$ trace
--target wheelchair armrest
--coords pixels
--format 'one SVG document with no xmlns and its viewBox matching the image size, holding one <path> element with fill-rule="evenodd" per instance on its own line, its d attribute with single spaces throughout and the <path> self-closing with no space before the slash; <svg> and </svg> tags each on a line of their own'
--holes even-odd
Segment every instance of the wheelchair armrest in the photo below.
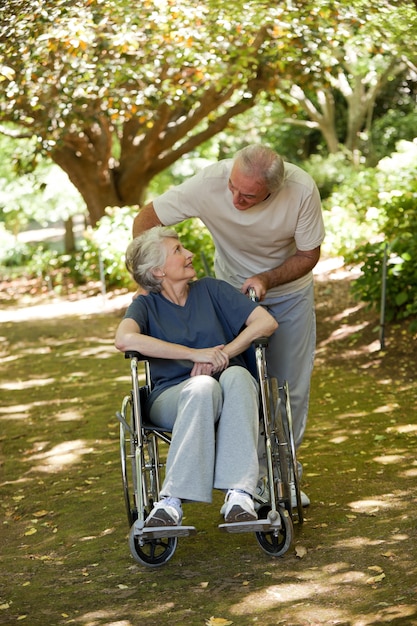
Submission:
<svg viewBox="0 0 417 626">
<path fill-rule="evenodd" d="M 256 346 L 267 347 L 268 345 L 269 338 L 267 337 L 259 337 L 254 340 L 253 343 Z"/>
<path fill-rule="evenodd" d="M 146 357 L 139 352 L 137 351 L 127 351 L 124 353 L 125 359 L 129 359 L 136 358 L 141 361 L 147 360 L 147 357 Z"/>
</svg>

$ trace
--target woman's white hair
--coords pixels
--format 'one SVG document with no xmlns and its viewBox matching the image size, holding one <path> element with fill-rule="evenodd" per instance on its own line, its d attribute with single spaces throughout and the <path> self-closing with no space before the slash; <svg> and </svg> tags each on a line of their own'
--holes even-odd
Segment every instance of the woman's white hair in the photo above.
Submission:
<svg viewBox="0 0 417 626">
<path fill-rule="evenodd" d="M 133 240 L 129 245 L 126 251 L 125 260 L 127 269 L 139 286 L 149 292 L 157 293 L 161 291 L 162 278 L 155 275 L 155 270 L 162 268 L 165 263 L 167 254 L 166 248 L 163 244 L 164 239 L 171 238 L 179 239 L 178 234 L 173 228 L 158 226 L 144 232 Z"/>
<path fill-rule="evenodd" d="M 279 190 L 283 183 L 285 172 L 284 162 L 281 156 L 269 147 L 257 144 L 253 144 L 245 147 L 236 153 L 233 162 L 243 174 L 250 176 L 265 183 L 270 193 L 274 192 Z"/>
</svg>

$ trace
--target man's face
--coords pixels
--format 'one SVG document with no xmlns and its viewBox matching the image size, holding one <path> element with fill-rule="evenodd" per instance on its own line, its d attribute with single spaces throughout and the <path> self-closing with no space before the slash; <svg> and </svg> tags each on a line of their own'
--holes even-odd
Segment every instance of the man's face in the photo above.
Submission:
<svg viewBox="0 0 417 626">
<path fill-rule="evenodd" d="M 237 210 L 244 211 L 263 201 L 268 197 L 269 193 L 267 186 L 263 181 L 255 180 L 253 178 L 242 173 L 236 165 L 232 169 L 228 183 L 228 187 L 233 197 L 233 204 Z"/>
</svg>

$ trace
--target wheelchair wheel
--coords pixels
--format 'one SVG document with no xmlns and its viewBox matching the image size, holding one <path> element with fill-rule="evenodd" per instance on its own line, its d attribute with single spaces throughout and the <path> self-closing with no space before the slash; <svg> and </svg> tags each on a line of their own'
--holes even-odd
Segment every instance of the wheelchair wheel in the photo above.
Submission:
<svg viewBox="0 0 417 626">
<path fill-rule="evenodd" d="M 129 534 L 129 545 L 132 556 L 137 562 L 148 567 L 153 567 L 155 568 L 163 565 L 170 560 L 176 550 L 178 538 L 176 537 L 172 537 L 156 539 L 140 539 L 134 532 L 133 525 Z"/>
<path fill-rule="evenodd" d="M 135 482 L 136 471 L 134 471 L 135 439 L 135 428 L 133 421 L 132 403 L 128 396 L 123 402 L 120 425 L 120 455 L 122 479 L 125 503 L 129 526 L 131 526 L 138 517 L 134 495 L 136 487 Z M 125 420 L 128 416 L 129 421 Z M 129 411 L 129 416 L 126 415 Z"/>
<path fill-rule="evenodd" d="M 295 493 L 296 505 L 292 511 L 292 516 L 294 516 L 294 509 L 296 509 L 297 519 L 301 525 L 304 521 L 304 517 L 302 503 L 301 499 L 300 482 L 298 471 L 298 465 L 296 455 L 296 449 L 292 425 L 291 408 L 290 404 L 288 384 L 286 383 L 285 387 L 286 403 L 286 411 L 284 415 L 284 427 L 287 434 L 288 449 L 289 474 L 291 477 L 291 490 Z"/>
<path fill-rule="evenodd" d="M 274 478 L 277 500 L 280 505 L 284 506 L 291 516 L 290 470 L 290 464 L 288 440 L 285 430 L 283 419 L 282 401 L 280 397 L 277 378 L 271 378 L 269 382 L 270 386 L 271 418 L 271 449 L 273 465 Z"/>
<path fill-rule="evenodd" d="M 281 527 L 277 530 L 270 532 L 255 532 L 256 538 L 261 548 L 268 554 L 275 557 L 281 556 L 285 554 L 289 548 L 293 540 L 293 526 L 290 514 L 288 512 L 285 508 L 280 506 L 277 508 L 281 521 Z M 258 515 L 258 519 L 266 519 L 271 509 L 269 505 L 259 508 Z"/>
</svg>

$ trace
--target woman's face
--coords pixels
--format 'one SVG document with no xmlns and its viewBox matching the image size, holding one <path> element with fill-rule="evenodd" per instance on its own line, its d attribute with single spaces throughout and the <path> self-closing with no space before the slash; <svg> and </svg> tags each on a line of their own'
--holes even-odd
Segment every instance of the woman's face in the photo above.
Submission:
<svg viewBox="0 0 417 626">
<path fill-rule="evenodd" d="M 192 263 L 193 255 L 190 251 L 183 247 L 180 241 L 174 238 L 167 238 L 163 240 L 163 244 L 166 250 L 166 260 L 162 269 L 165 275 L 165 278 L 173 282 L 182 281 L 186 281 L 187 282 L 196 276 L 196 273 Z"/>
</svg>

